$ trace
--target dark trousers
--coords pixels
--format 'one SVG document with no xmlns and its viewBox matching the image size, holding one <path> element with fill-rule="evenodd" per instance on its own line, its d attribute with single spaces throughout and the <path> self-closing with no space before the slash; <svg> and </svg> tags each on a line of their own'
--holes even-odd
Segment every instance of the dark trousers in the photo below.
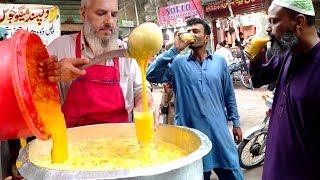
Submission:
<svg viewBox="0 0 320 180">
<path fill-rule="evenodd" d="M 7 141 L 4 141 L 0 142 L 0 179 L 3 179 L 8 176 L 11 175 L 11 161 L 10 157 L 9 146 Z"/>
<path fill-rule="evenodd" d="M 20 140 L 18 139 L 11 139 L 13 140 L 8 140 L 8 143 L 10 156 L 6 158 L 10 158 L 10 164 L 11 164 L 8 168 L 8 172 L 9 170 L 10 174 L 8 174 L 13 176 L 13 179 L 19 179 L 21 178 L 17 170 L 16 163 L 17 158 L 18 158 L 20 148 Z M 31 142 L 30 141 L 36 138 L 34 137 L 29 137 L 28 139 L 27 137 L 27 142 Z"/>
</svg>

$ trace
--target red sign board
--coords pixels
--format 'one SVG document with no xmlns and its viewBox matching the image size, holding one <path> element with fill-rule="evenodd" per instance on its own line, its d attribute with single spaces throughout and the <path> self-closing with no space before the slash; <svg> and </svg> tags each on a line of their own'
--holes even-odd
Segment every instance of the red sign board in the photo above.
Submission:
<svg viewBox="0 0 320 180">
<path fill-rule="evenodd" d="M 196 17 L 203 18 L 203 11 L 202 6 L 200 0 L 194 0 L 183 3 L 164 7 L 160 7 L 158 14 L 158 25 L 164 28 L 169 27 L 177 27 L 185 25 L 185 21 L 189 18 Z"/>
<path fill-rule="evenodd" d="M 269 1 L 261 0 L 232 0 L 231 4 L 234 14 L 238 14 L 242 13 L 255 11 L 264 9 L 265 7 L 265 3 Z M 222 0 L 224 1 L 217 1 L 209 3 L 206 5 L 205 6 L 205 12 L 209 14 L 212 14 L 212 16 L 219 16 L 217 17 L 229 15 L 229 11 L 228 6 L 226 0 Z"/>
</svg>

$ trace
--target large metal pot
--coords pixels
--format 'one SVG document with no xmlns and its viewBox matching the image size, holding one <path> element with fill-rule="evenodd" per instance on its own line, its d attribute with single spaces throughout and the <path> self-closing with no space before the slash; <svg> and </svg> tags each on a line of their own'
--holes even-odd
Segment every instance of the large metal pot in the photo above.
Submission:
<svg viewBox="0 0 320 180">
<path fill-rule="evenodd" d="M 168 179 L 173 180 L 199 180 L 203 179 L 203 170 L 202 157 L 206 155 L 211 149 L 212 145 L 207 136 L 197 130 L 184 127 L 180 127 L 167 125 L 160 125 L 156 132 L 156 138 L 176 145 L 191 152 L 188 156 L 162 164 L 146 167 L 134 169 L 129 169 L 106 171 L 77 171 L 57 170 L 39 167 L 29 161 L 40 154 L 46 153 L 50 153 L 51 145 L 52 141 L 46 141 L 34 140 L 28 144 L 25 148 L 21 150 L 17 161 L 23 164 L 18 168 L 21 175 L 27 179 L 60 179 L 58 180 L 67 179 L 136 179 L 143 180 L 145 179 L 160 180 Z M 130 123 L 125 124 L 106 124 L 86 126 L 68 129 L 68 142 L 70 143 L 106 137 L 131 137 L 135 136 L 135 131 L 134 124 Z"/>
</svg>

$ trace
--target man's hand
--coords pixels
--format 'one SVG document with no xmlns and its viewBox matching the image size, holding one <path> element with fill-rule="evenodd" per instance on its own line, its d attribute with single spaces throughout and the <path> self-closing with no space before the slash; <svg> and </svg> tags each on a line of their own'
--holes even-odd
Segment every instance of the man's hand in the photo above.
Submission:
<svg viewBox="0 0 320 180">
<path fill-rule="evenodd" d="M 72 81 L 78 77 L 86 74 L 86 71 L 83 69 L 81 69 L 77 66 L 88 64 L 89 62 L 89 60 L 88 59 L 72 58 L 66 58 L 61 61 L 61 81 L 66 82 Z"/>
<path fill-rule="evenodd" d="M 234 139 L 237 145 L 238 144 L 242 141 L 242 131 L 240 127 L 234 127 L 233 130 Z"/>
<path fill-rule="evenodd" d="M 73 80 L 80 76 L 85 74 L 87 72 L 86 71 L 79 68 L 76 66 L 83 65 L 89 63 L 89 59 L 71 58 L 66 58 L 60 61 L 59 62 L 56 56 L 51 56 L 51 57 L 39 63 L 39 76 L 43 78 L 47 79 L 51 82 L 60 82 L 58 81 L 68 82 Z"/>
<path fill-rule="evenodd" d="M 174 38 L 174 45 L 177 49 L 179 52 L 180 52 L 190 45 L 191 42 L 189 41 L 186 42 L 181 40 L 180 35 L 182 34 L 181 32 L 177 32 L 177 33 Z"/>
<path fill-rule="evenodd" d="M 58 61 L 57 57 L 56 56 L 52 56 L 40 62 L 38 65 L 39 76 L 42 78 L 47 79 L 51 82 L 56 82 L 60 81 L 61 73 L 61 65 Z"/>
<path fill-rule="evenodd" d="M 170 83 L 165 83 L 164 82 L 163 87 L 165 93 L 169 93 L 172 92 L 172 84 Z"/>
</svg>

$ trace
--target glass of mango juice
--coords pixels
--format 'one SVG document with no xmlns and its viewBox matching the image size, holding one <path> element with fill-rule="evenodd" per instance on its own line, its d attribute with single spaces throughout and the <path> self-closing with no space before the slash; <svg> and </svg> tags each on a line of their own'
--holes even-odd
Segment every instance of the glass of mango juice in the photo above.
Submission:
<svg viewBox="0 0 320 180">
<path fill-rule="evenodd" d="M 141 146 L 152 144 L 154 140 L 154 118 L 153 113 L 152 111 L 142 112 L 135 111 L 134 114 L 134 118 L 136 133 L 137 139 L 140 145 L 143 145 Z"/>
<path fill-rule="evenodd" d="M 260 49 L 264 47 L 265 45 L 266 47 L 267 42 L 271 40 L 270 39 L 269 37 L 254 37 L 246 46 L 244 50 L 245 53 L 249 59 L 254 59 L 257 54 L 259 53 Z"/>
<path fill-rule="evenodd" d="M 189 42 L 193 43 L 197 41 L 196 40 L 195 35 L 187 32 L 184 32 L 180 34 L 180 39 L 185 42 Z"/>
</svg>

